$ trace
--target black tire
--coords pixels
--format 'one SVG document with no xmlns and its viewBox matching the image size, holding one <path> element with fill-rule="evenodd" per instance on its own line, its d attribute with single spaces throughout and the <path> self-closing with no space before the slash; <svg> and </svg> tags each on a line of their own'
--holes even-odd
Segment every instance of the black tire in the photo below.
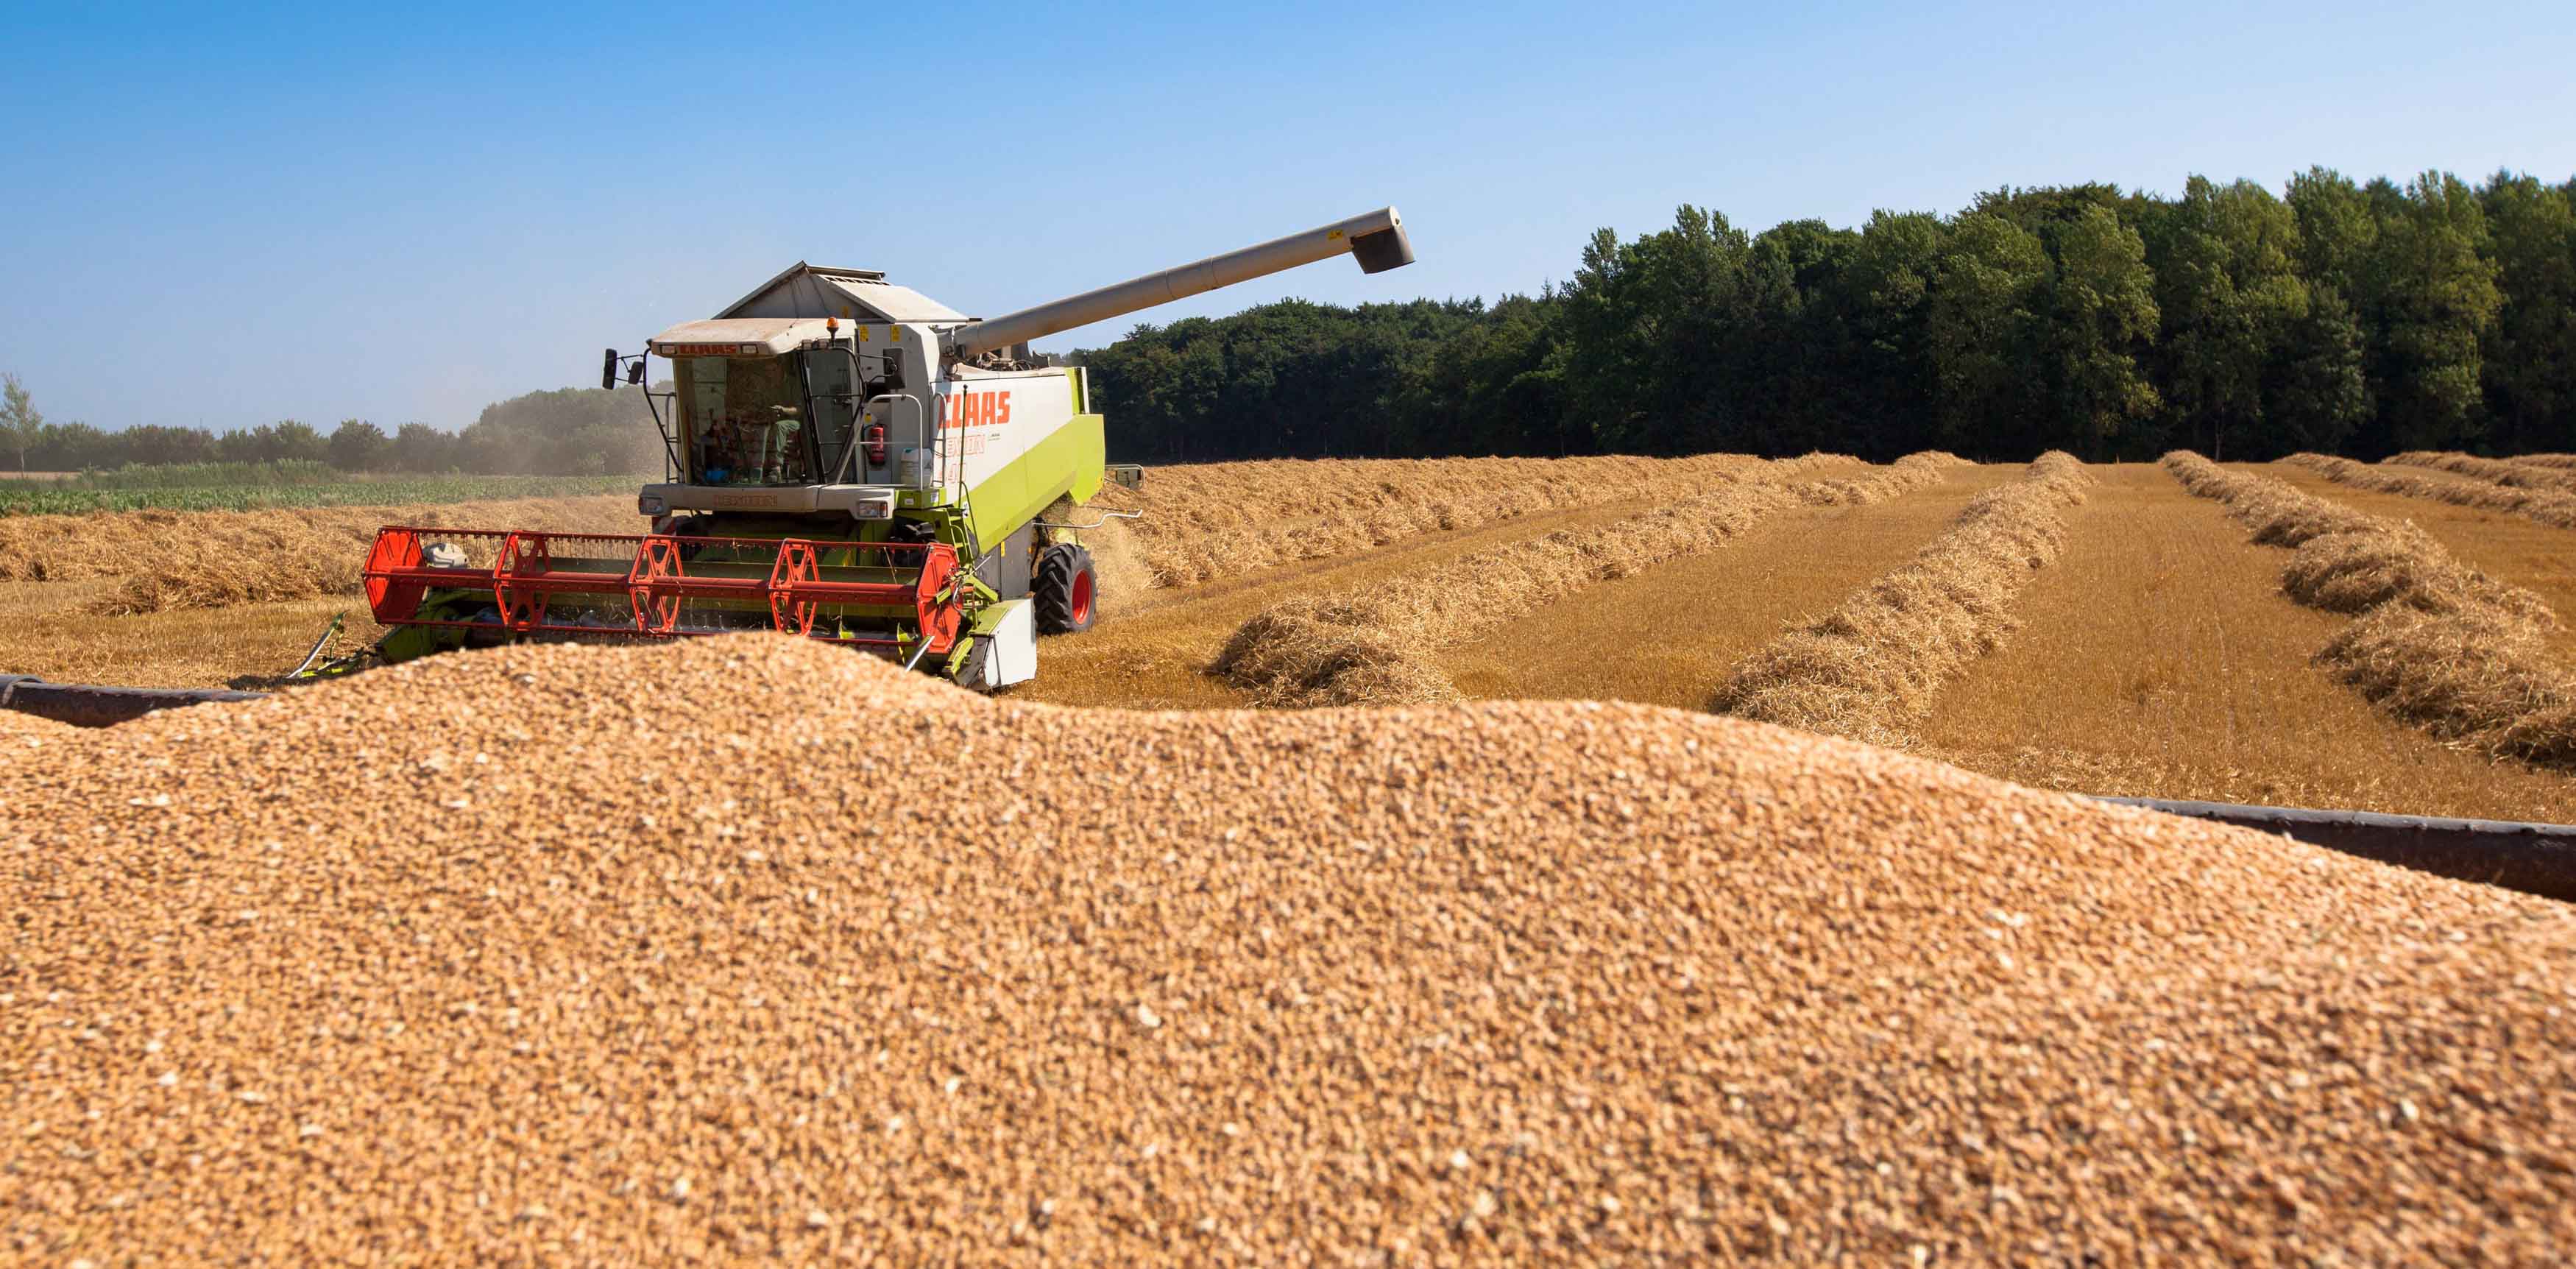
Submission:
<svg viewBox="0 0 2576 1269">
<path fill-rule="evenodd" d="M 1038 562 L 1032 585 L 1036 621 L 1041 632 L 1051 634 L 1078 633 L 1091 628 L 1096 618 L 1096 580 L 1091 555 L 1079 545 L 1061 544 L 1048 547 Z"/>
</svg>

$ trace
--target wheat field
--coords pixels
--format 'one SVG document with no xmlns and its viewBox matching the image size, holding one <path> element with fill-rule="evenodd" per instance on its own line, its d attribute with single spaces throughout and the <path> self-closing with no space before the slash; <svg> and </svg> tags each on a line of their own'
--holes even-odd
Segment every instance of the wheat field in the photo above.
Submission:
<svg viewBox="0 0 2576 1269">
<path fill-rule="evenodd" d="M 1229 645 L 1281 611 L 1359 614 L 1366 630 L 1395 630 L 1399 673 L 1354 699 L 1592 697 L 1707 709 L 1784 637 L 1849 626 L 1871 603 L 1921 606 L 1898 581 L 2030 469 L 1925 458 L 1906 469 L 1827 456 L 1767 464 L 1739 455 L 1676 460 L 1472 460 L 1460 463 L 1251 463 L 1157 470 L 1110 504 L 1147 512 L 1126 534 L 1134 584 L 1108 587 L 1100 626 L 1041 644 L 1041 677 L 1012 696 L 1064 704 L 1185 709 L 1246 708 L 1295 698 L 1227 671 Z M 1846 717 L 1789 720 L 1857 733 L 2015 781 L 2087 792 L 2576 821 L 2576 783 L 2560 769 L 2423 725 L 2344 681 L 2365 626 L 2294 598 L 2293 553 L 2249 540 L 2250 529 L 2155 465 L 2083 466 L 2081 498 L 2053 506 L 2046 550 L 2026 554 L 1988 630 L 1918 647 L 1880 627 L 1879 680 L 1844 685 Z M 0 669 L 69 681 L 201 686 L 291 665 L 336 611 L 351 610 L 352 643 L 375 635 L 346 584 L 378 513 L 336 508 L 321 512 L 74 517 L 98 527 L 18 521 L 1 548 Z M 2402 525 L 2544 611 L 2576 613 L 2576 571 L 2560 530 L 2499 508 L 2343 485 L 2296 463 L 2226 469 L 2267 478 L 2362 518 Z M 132 603 L 193 539 L 235 558 L 319 561 L 320 581 L 276 596 L 226 592 L 210 602 Z M 554 509 L 577 528 L 628 527 L 624 499 L 586 499 Z M 530 515 L 532 507 L 409 508 L 383 518 L 463 522 Z M 2526 634 L 2554 664 L 2576 652 L 2576 634 L 2549 620 Z M 2476 483 L 2450 467 L 2375 468 Z M 2492 649 L 2451 649 L 2464 662 Z"/>
</svg>

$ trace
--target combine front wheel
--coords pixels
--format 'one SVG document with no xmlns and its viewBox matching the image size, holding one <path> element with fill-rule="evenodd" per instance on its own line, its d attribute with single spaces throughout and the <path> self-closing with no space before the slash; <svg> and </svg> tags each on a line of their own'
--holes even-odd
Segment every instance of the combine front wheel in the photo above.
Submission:
<svg viewBox="0 0 2576 1269">
<path fill-rule="evenodd" d="M 1094 596 L 1096 587 L 1092 557 L 1079 545 L 1061 544 L 1049 547 L 1040 559 L 1031 589 L 1039 628 L 1046 633 L 1078 633 L 1091 627 L 1095 618 Z"/>
</svg>

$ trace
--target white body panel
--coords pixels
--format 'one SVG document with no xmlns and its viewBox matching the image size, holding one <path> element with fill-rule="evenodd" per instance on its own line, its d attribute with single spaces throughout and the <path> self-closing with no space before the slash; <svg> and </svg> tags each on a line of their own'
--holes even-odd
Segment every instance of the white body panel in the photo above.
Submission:
<svg viewBox="0 0 2576 1269">
<path fill-rule="evenodd" d="M 965 369 L 937 384 L 934 417 L 940 422 L 934 448 L 938 460 L 936 483 L 953 492 L 961 483 L 970 490 L 1028 452 L 1035 445 L 1069 422 L 1077 412 L 1071 378 L 1061 369 L 1050 368 L 1020 372 L 981 372 Z"/>
<path fill-rule="evenodd" d="M 1037 675 L 1037 655 L 1034 622 L 1034 605 L 1028 600 L 1008 601 L 1006 612 L 993 636 L 987 659 L 988 687 L 1001 687 L 1031 680 Z"/>
</svg>

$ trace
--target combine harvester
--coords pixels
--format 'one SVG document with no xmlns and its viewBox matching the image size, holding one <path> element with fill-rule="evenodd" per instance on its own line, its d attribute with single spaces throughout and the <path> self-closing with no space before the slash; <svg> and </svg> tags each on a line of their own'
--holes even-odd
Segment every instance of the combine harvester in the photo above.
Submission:
<svg viewBox="0 0 2576 1269">
<path fill-rule="evenodd" d="M 640 354 L 605 353 L 601 386 L 643 389 L 666 447 L 667 477 L 638 496 L 653 532 L 634 536 L 384 527 L 362 570 L 373 618 L 390 631 L 369 652 L 298 674 L 308 677 L 448 650 L 528 639 L 649 639 L 767 628 L 864 649 L 980 689 L 1023 682 L 1036 674 L 1035 635 L 1087 629 L 1099 603 L 1091 557 L 1078 539 L 1086 525 L 1040 519 L 1051 505 L 1088 503 L 1104 481 L 1104 435 L 1082 368 L 1040 364 L 1027 341 L 1346 253 L 1371 274 L 1415 260 L 1400 216 L 1390 207 L 1252 247 L 989 320 L 973 320 L 876 272 L 797 264 L 709 320 L 686 322 L 655 335 Z M 644 388 L 653 356 L 672 363 L 672 391 Z"/>
</svg>

